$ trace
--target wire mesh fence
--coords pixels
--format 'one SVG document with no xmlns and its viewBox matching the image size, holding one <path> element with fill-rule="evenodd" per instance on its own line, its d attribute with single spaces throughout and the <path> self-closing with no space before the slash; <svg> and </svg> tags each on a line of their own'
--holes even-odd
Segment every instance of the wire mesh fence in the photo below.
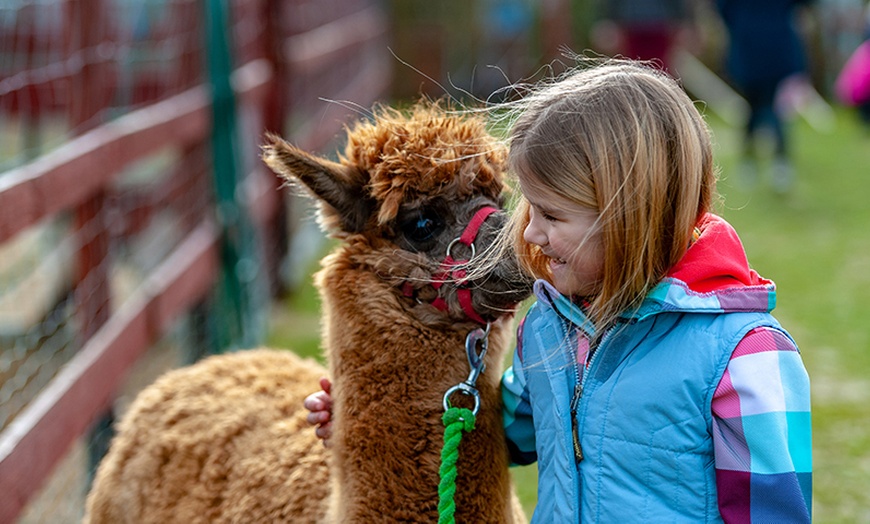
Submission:
<svg viewBox="0 0 870 524">
<path fill-rule="evenodd" d="M 0 110 L 3 114 L 4 148 L 1 167 L 5 169 L 33 158 L 83 130 L 91 128 L 131 109 L 182 91 L 201 81 L 203 74 L 201 65 L 203 45 L 197 2 L 190 0 L 107 0 L 91 1 L 22 0 L 0 4 Z M 80 89 L 82 83 L 95 90 L 82 98 Z"/>
<path fill-rule="evenodd" d="M 211 203 L 207 177 L 208 150 L 201 144 L 183 152 L 174 147 L 162 149 L 115 174 L 103 172 L 92 176 L 114 177 L 110 184 L 100 189 L 104 206 L 84 204 L 77 209 L 68 209 L 37 222 L 1 246 L 5 263 L 0 274 L 0 327 L 3 336 L 2 371 L 5 379 L 0 387 L 0 426 L 4 427 L 62 363 L 83 342 L 81 332 L 107 314 L 111 303 L 122 303 L 153 266 L 204 216 Z M 65 143 L 69 139 L 133 109 L 181 92 L 202 80 L 201 67 L 194 67 L 203 46 L 193 2 L 99 2 L 103 17 L 112 23 L 91 22 L 99 38 L 90 44 L 69 26 L 87 15 L 72 2 L 36 1 L 5 3 L 0 7 L 0 135 L 5 146 L 0 161 L 7 177 L 13 169 Z M 85 85 L 99 91 L 85 93 L 77 87 L 89 73 L 96 77 Z M 76 190 L 47 184 L 43 191 Z M 89 252 L 105 252 L 99 260 L 89 259 Z M 94 173 L 113 166 L 91 166 Z M 95 295 L 108 291 L 108 295 L 95 301 Z"/>
<path fill-rule="evenodd" d="M 63 370 L 110 318 L 134 297 L 149 276 L 211 212 L 214 202 L 210 176 L 210 152 L 206 140 L 164 145 L 142 144 L 146 152 L 117 151 L 92 161 L 78 151 L 62 152 L 78 137 L 80 147 L 112 147 L 112 140 L 99 140 L 107 125 L 132 112 L 178 95 L 203 82 L 202 56 L 204 47 L 200 9 L 194 1 L 144 1 L 52 2 L 39 1 L 5 2 L 0 8 L 0 140 L 4 144 L 0 160 L 0 184 L 18 184 L 29 176 L 29 164 L 54 153 L 62 165 L 66 158 L 88 163 L 66 177 L 40 177 L 36 197 L 55 203 L 57 210 L 40 206 L 43 215 L 8 237 L 0 247 L 0 343 L 0 426 L 7 435 L 28 423 L 24 418 Z M 51 449 L 49 455 L 64 456 L 48 480 L 29 483 L 40 490 L 21 503 L 20 522 L 72 522 L 80 520 L 89 477 L 109 434 L 98 432 L 112 421 L 108 411 L 94 428 L 77 437 L 69 453 Z M 148 350 L 121 387 L 121 392 L 154 379 L 162 371 L 189 361 L 202 345 L 202 329 L 185 314 L 170 331 Z M 125 396 L 122 392 L 112 404 L 120 409 Z"/>
<path fill-rule="evenodd" d="M 19 0 L 0 4 L 0 295 L 0 522 L 73 522 L 81 519 L 89 478 L 109 439 L 112 421 L 139 389 L 164 371 L 192 361 L 203 354 L 228 347 L 226 326 L 236 304 L 221 288 L 221 282 L 234 282 L 251 312 L 244 327 L 257 338 L 273 278 L 264 264 L 283 250 L 270 227 L 281 210 L 274 183 L 257 164 L 257 148 L 270 113 L 282 108 L 265 94 L 274 90 L 267 19 L 274 1 L 234 0 L 228 14 L 223 3 L 188 0 Z M 230 198 L 222 202 L 215 188 L 214 93 L 207 28 L 208 15 L 231 22 L 225 36 L 230 57 L 223 81 L 232 86 L 225 111 L 238 116 L 239 124 L 226 132 L 237 155 L 229 181 Z M 238 225 L 243 218 L 252 223 L 249 245 L 223 270 L 221 254 L 233 247 L 228 225 Z M 282 114 L 268 124 L 280 132 Z"/>
</svg>

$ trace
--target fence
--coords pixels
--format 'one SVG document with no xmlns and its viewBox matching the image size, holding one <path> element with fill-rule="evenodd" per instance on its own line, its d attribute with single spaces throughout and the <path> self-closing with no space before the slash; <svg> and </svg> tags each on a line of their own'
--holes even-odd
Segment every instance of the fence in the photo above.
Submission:
<svg viewBox="0 0 870 524">
<path fill-rule="evenodd" d="M 207 0 L 23 0 L 0 5 L 0 431 L 0 522 L 68 522 L 80 519 L 90 472 L 101 454 L 112 412 L 120 412 L 134 392 L 164 370 L 195 359 L 205 352 L 252 345 L 260 339 L 270 296 L 281 284 L 276 272 L 287 246 L 286 205 L 272 175 L 265 172 L 257 157 L 263 129 L 279 131 L 307 149 L 321 149 L 334 138 L 346 115 L 330 114 L 342 106 L 315 104 L 314 96 L 353 101 L 365 107 L 387 93 L 391 71 L 382 51 L 387 47 L 388 22 L 377 1 L 367 0 Z"/>
</svg>

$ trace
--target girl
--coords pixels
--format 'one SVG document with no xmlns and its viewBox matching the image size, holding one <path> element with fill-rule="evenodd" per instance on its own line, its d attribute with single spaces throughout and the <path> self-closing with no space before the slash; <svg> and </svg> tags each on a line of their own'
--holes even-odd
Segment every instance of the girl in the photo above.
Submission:
<svg viewBox="0 0 870 524">
<path fill-rule="evenodd" d="M 523 193 L 507 235 L 526 270 L 536 276 L 535 301 L 520 325 L 513 365 L 503 376 L 506 436 L 515 464 L 538 463 L 539 483 L 533 522 L 751 522 L 806 522 L 811 514 L 810 385 L 795 342 L 770 313 L 775 303 L 775 285 L 751 270 L 739 239 L 730 225 L 710 211 L 714 197 L 715 176 L 709 132 L 699 112 L 677 83 L 662 73 L 632 62 L 613 61 L 574 72 L 527 95 L 510 135 L 510 166 Z M 321 437 L 329 437 L 329 394 L 321 392 L 305 401 Z"/>
</svg>

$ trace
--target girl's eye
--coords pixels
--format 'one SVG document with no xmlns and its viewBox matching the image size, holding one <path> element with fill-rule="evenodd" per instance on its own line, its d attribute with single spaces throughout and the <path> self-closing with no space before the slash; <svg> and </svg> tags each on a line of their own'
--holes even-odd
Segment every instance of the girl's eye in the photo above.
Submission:
<svg viewBox="0 0 870 524">
<path fill-rule="evenodd" d="M 428 210 L 421 210 L 419 214 L 401 223 L 400 227 L 403 235 L 411 242 L 417 244 L 423 243 L 432 240 L 444 230 L 444 222 L 438 215 Z"/>
<path fill-rule="evenodd" d="M 540 208 L 536 206 L 532 205 L 531 208 L 531 213 L 535 216 L 548 222 L 557 222 L 559 219 L 555 216 Z"/>
<path fill-rule="evenodd" d="M 546 221 L 550 222 L 557 221 L 557 218 L 549 213 L 543 210 L 536 208 L 534 210 L 536 214 Z"/>
</svg>

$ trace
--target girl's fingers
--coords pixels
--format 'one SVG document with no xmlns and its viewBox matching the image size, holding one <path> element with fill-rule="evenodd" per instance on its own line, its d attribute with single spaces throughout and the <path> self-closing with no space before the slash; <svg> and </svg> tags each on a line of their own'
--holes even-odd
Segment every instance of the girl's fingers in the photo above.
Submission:
<svg viewBox="0 0 870 524">
<path fill-rule="evenodd" d="M 332 408 L 332 400 L 328 393 L 323 391 L 319 391 L 309 395 L 309 396 L 304 399 L 303 406 L 310 411 L 330 411 Z"/>
<path fill-rule="evenodd" d="M 323 441 L 324 446 L 329 447 L 330 445 L 329 439 L 331 438 L 332 434 L 332 422 L 328 422 L 320 425 L 315 429 L 315 435 Z"/>
<path fill-rule="evenodd" d="M 311 411 L 306 417 L 306 421 L 311 425 L 316 425 L 328 422 L 329 418 L 329 413 L 325 411 Z"/>
<path fill-rule="evenodd" d="M 303 407 L 309 411 L 306 417 L 306 421 L 311 425 L 317 426 L 315 429 L 316 436 L 323 441 L 324 446 L 329 447 L 329 440 L 332 435 L 332 425 L 331 421 L 332 413 L 331 383 L 328 378 L 322 377 L 319 382 L 322 390 L 311 394 L 303 400 Z"/>
</svg>

